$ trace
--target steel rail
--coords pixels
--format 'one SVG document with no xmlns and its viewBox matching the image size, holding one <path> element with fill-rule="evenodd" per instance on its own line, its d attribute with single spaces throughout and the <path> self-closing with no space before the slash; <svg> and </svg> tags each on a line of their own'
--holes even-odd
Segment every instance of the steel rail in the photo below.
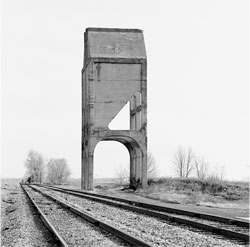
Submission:
<svg viewBox="0 0 250 247">
<path fill-rule="evenodd" d="M 59 188 L 50 186 L 40 186 L 50 189 L 61 192 L 66 193 L 80 197 L 103 203 L 114 206 L 122 208 L 136 212 L 166 220 L 183 224 L 191 226 L 196 228 L 201 229 L 222 235 L 227 237 L 231 237 L 242 240 L 248 242 L 249 242 L 249 235 L 247 234 L 237 232 L 202 223 L 186 219 L 181 218 L 174 216 L 170 216 L 161 212 L 151 211 L 153 210 L 142 208 L 143 206 L 139 207 L 136 205 L 138 207 L 136 207 L 132 205 L 127 205 L 114 201 L 101 198 L 92 193 L 87 193 L 87 194 L 72 190 L 64 189 Z"/>
<path fill-rule="evenodd" d="M 48 187 L 59 189 L 61 189 L 67 191 L 77 192 L 82 194 L 89 195 L 97 197 L 104 198 L 111 200 L 118 201 L 130 204 L 136 206 L 155 210 L 156 211 L 171 213 L 190 216 L 192 217 L 196 217 L 202 219 L 206 219 L 215 221 L 223 223 L 232 224 L 240 226 L 249 228 L 249 222 L 243 220 L 239 220 L 232 218 L 209 214 L 196 212 L 194 211 L 173 208 L 165 206 L 161 206 L 142 202 L 131 200 L 126 199 L 117 197 L 99 194 L 78 190 L 69 189 L 56 187 L 55 186 L 51 186 L 45 185 Z"/>
<path fill-rule="evenodd" d="M 43 213 L 40 209 L 39 207 L 33 199 L 28 192 L 23 186 L 24 185 L 20 184 L 21 187 L 31 202 L 35 209 L 38 213 L 41 219 L 45 225 L 56 238 L 56 239 L 60 244 L 60 245 L 64 247 L 68 247 L 68 245 L 63 238 L 53 226 L 47 217 Z"/>
<path fill-rule="evenodd" d="M 43 195 L 61 205 L 74 213 L 90 222 L 95 225 L 115 235 L 121 239 L 134 246 L 142 246 L 149 247 L 153 246 L 151 244 L 146 242 L 139 238 L 132 236 L 120 229 L 109 224 L 94 217 L 89 214 L 82 211 L 74 207 L 73 206 L 61 201 L 54 197 L 43 192 L 32 186 L 29 186 L 29 187 Z"/>
</svg>

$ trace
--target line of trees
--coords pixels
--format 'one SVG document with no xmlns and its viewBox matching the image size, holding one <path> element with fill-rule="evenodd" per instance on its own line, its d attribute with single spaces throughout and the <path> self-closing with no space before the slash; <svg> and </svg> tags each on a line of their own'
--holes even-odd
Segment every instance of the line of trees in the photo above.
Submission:
<svg viewBox="0 0 250 247">
<path fill-rule="evenodd" d="M 39 153 L 35 151 L 31 150 L 30 152 L 29 150 L 28 156 L 25 162 L 26 172 L 27 174 L 34 182 L 41 183 L 44 177 L 45 171 L 45 162 L 43 156 Z"/>
<path fill-rule="evenodd" d="M 213 172 L 209 167 L 209 163 L 204 159 L 204 157 L 196 155 L 192 150 L 193 149 L 189 148 L 186 149 L 180 146 L 174 156 L 173 163 L 173 169 L 176 175 L 181 178 L 187 178 L 191 176 L 191 175 L 195 175 L 197 178 L 202 179 L 220 180 L 221 181 L 225 179 L 225 167 L 223 166 L 216 166 Z"/>
<path fill-rule="evenodd" d="M 26 176 L 30 182 L 41 183 L 45 181 L 46 181 L 53 184 L 61 184 L 67 181 L 70 176 L 71 172 L 68 166 L 66 159 L 50 159 L 48 162 L 39 152 L 32 150 L 30 151 L 29 151 L 27 159 L 25 161 L 26 172 Z"/>
<path fill-rule="evenodd" d="M 70 176 L 71 172 L 68 166 L 66 159 L 56 159 L 54 158 L 47 161 L 39 152 L 32 150 L 28 153 L 27 159 L 25 161 L 26 173 L 26 177 L 31 181 L 37 183 L 41 183 L 44 181 L 54 184 L 61 184 L 67 181 Z M 199 156 L 194 153 L 190 147 L 186 149 L 180 146 L 174 156 L 173 163 L 173 169 L 176 175 L 181 178 L 187 178 L 192 175 L 200 179 L 220 180 L 221 181 L 225 179 L 225 170 L 224 166 L 216 166 L 212 172 L 210 168 L 209 163 L 201 156 Z M 148 152 L 147 157 L 147 170 L 148 178 L 151 179 L 157 177 L 158 173 L 158 168 L 155 159 L 152 154 L 153 153 Z M 124 166 L 120 166 L 115 170 L 116 176 L 119 180 L 121 185 L 122 183 L 129 178 L 129 170 L 123 167 Z"/>
<path fill-rule="evenodd" d="M 50 159 L 47 165 L 47 176 L 48 182 L 58 184 L 60 184 L 64 182 L 68 179 L 70 175 L 70 171 L 66 160 L 64 159 Z"/>
</svg>

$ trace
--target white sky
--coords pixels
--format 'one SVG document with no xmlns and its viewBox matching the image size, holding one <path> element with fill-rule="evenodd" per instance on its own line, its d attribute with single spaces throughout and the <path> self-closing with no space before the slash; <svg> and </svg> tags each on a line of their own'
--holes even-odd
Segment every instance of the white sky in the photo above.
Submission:
<svg viewBox="0 0 250 247">
<path fill-rule="evenodd" d="M 153 1 L 131 0 L 122 1 L 108 0 L 104 1 L 90 0 L 2 0 L 2 150 L 1 177 L 22 177 L 25 171 L 24 162 L 30 149 L 38 151 L 48 158 L 66 158 L 74 177 L 80 177 L 81 160 L 81 72 L 83 61 L 84 42 L 83 34 L 86 27 L 96 27 L 139 28 L 143 29 L 148 61 L 148 149 L 155 155 L 161 176 L 169 176 L 173 174 L 172 164 L 173 156 L 179 145 L 192 148 L 195 153 L 204 156 L 211 166 L 225 166 L 227 179 L 242 179 L 247 177 L 249 164 L 249 47 L 249 2 L 245 0 L 157 0 Z M 118 142 L 115 146 L 102 141 L 97 147 L 95 153 L 95 173 L 97 177 L 112 177 L 116 166 L 128 166 L 128 151 Z"/>
</svg>

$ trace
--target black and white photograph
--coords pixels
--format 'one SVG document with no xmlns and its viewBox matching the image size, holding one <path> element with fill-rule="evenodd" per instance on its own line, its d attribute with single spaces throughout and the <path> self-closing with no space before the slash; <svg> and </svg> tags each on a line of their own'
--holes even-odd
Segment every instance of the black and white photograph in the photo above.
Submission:
<svg viewBox="0 0 250 247">
<path fill-rule="evenodd" d="M 249 0 L 157 0 L 153 1 L 131 0 L 1 0 L 1 152 L 1 221 L 1 247 L 81 247 L 117 247 L 121 246 L 180 247 L 224 247 L 249 246 L 249 184 L 250 180 L 249 111 Z"/>
</svg>

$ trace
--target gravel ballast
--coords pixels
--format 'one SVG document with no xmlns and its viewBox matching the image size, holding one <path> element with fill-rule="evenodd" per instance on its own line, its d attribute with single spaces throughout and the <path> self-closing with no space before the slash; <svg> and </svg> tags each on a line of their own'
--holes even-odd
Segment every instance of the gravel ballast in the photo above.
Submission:
<svg viewBox="0 0 250 247">
<path fill-rule="evenodd" d="M 186 226 L 181 226 L 175 223 L 165 221 L 126 210 L 81 198 L 59 192 L 51 191 L 48 194 L 56 195 L 60 198 L 63 198 L 66 202 L 71 204 L 86 212 L 106 221 L 106 222 L 114 225 L 127 232 L 132 234 L 137 237 L 139 237 L 145 241 L 150 243 L 154 246 L 228 246 L 248 246 L 247 244 L 239 242 L 235 240 L 230 240 L 223 237 Z M 48 190 L 44 189 L 42 190 L 46 191 Z"/>
<path fill-rule="evenodd" d="M 112 234 L 92 224 L 71 212 L 55 202 L 48 198 L 43 196 L 39 193 L 29 188 L 25 187 L 35 202 L 46 216 L 50 222 L 63 238 L 68 245 L 73 247 L 78 246 L 96 246 L 100 247 L 113 246 L 129 246 L 129 245 Z"/>
<path fill-rule="evenodd" d="M 47 229 L 43 224 L 18 184 L 16 185 L 10 185 L 4 184 L 1 188 L 1 247 L 20 247 L 43 246 L 45 247 L 58 246 L 55 242 L 53 237 Z"/>
</svg>

